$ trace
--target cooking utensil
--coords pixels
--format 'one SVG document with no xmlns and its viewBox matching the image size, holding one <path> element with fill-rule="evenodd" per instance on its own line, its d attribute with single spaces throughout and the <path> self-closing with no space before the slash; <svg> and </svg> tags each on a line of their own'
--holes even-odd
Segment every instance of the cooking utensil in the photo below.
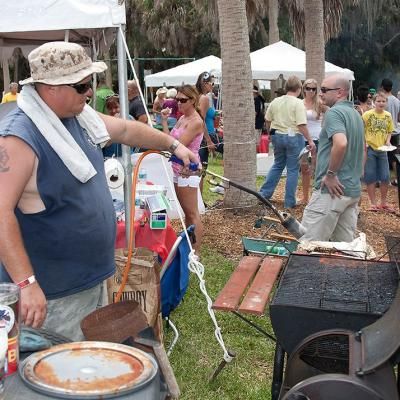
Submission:
<svg viewBox="0 0 400 400">
<path fill-rule="evenodd" d="M 162 343 L 158 342 L 155 337 L 153 328 L 148 327 L 138 333 L 138 334 L 135 338 L 135 342 L 141 344 L 145 346 L 151 347 L 158 362 L 171 396 L 174 400 L 180 397 L 180 390 L 166 352 L 164 347 Z"/>
</svg>

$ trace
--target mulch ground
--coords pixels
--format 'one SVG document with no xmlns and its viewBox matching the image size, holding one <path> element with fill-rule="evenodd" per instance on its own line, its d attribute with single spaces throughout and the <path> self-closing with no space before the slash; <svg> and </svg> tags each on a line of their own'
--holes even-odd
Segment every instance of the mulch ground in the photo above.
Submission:
<svg viewBox="0 0 400 400">
<path fill-rule="evenodd" d="M 257 237 L 263 236 L 267 229 L 264 225 L 260 228 L 253 228 L 258 217 L 266 213 L 274 216 L 262 206 L 256 206 L 249 208 L 230 210 L 224 210 L 222 202 L 208 209 L 202 218 L 205 229 L 203 244 L 210 248 L 214 249 L 228 258 L 234 260 L 238 260 L 242 257 L 243 248 L 241 240 L 242 236 Z M 364 187 L 363 189 L 358 224 L 358 230 L 365 233 L 367 237 L 367 241 L 373 248 L 378 257 L 386 252 L 385 235 L 400 236 L 400 216 L 381 211 L 375 212 L 367 211 L 369 207 L 368 197 Z M 283 182 L 281 181 L 272 199 L 276 207 L 283 210 L 283 197 L 284 191 Z M 388 195 L 388 202 L 398 211 L 397 188 L 390 187 Z M 297 206 L 294 212 L 295 217 L 300 221 L 304 210 L 304 206 Z M 283 226 L 280 232 L 287 234 Z"/>
</svg>

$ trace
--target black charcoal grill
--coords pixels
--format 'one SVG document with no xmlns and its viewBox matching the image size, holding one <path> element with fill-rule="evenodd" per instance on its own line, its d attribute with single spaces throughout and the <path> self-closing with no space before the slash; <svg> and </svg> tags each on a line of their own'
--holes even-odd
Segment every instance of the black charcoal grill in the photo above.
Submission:
<svg viewBox="0 0 400 400">
<path fill-rule="evenodd" d="M 345 258 L 292 254 L 289 258 L 270 306 L 270 313 L 272 325 L 278 341 L 286 352 L 290 354 L 293 350 L 305 337 L 322 330 L 337 328 L 341 329 L 358 330 L 372 323 L 381 316 L 387 310 L 394 299 L 398 283 L 398 273 L 395 264 L 386 262 L 379 262 Z"/>
<path fill-rule="evenodd" d="M 329 256 L 316 256 L 292 254 L 289 258 L 270 306 L 270 313 L 272 325 L 277 338 L 277 342 L 272 389 L 272 400 L 278 399 L 281 386 L 285 351 L 290 356 L 305 338 L 316 334 L 316 338 L 296 352 L 301 362 L 313 371 L 345 374 L 349 372 L 349 336 L 340 332 L 356 332 L 378 320 L 392 303 L 398 286 L 398 271 L 395 263 L 370 261 Z M 320 331 L 333 330 L 332 334 L 320 336 Z M 304 376 L 310 376 L 309 370 Z"/>
<path fill-rule="evenodd" d="M 399 273 L 400 238 L 386 237 L 391 263 L 329 257 L 292 255 L 289 259 L 271 306 L 271 320 L 279 343 L 289 354 L 282 387 L 273 386 L 273 399 L 290 400 L 337 400 L 345 398 L 356 400 L 399 400 L 399 393 L 393 366 L 400 361 L 400 317 L 400 289 L 398 285 Z M 289 321 L 300 321 L 295 328 Z M 274 378 L 280 378 L 278 373 L 274 370 Z"/>
</svg>

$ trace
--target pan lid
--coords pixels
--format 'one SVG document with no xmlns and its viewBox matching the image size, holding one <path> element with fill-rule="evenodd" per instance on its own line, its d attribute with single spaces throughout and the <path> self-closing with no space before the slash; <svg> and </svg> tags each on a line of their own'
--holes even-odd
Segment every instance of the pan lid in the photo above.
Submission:
<svg viewBox="0 0 400 400">
<path fill-rule="evenodd" d="M 132 392 L 149 383 L 155 376 L 157 372 L 157 365 L 154 359 L 148 354 L 138 349 L 119 344 L 104 342 L 76 342 L 54 346 L 47 350 L 32 354 L 20 366 L 20 375 L 24 382 L 34 390 L 56 397 L 82 399 L 109 398 Z"/>
</svg>

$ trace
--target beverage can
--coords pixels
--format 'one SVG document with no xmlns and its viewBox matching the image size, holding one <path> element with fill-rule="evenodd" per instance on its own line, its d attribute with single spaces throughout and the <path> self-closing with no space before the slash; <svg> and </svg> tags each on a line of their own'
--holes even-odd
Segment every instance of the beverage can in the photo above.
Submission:
<svg viewBox="0 0 400 400">
<path fill-rule="evenodd" d="M 6 376 L 14 373 L 18 370 L 19 354 L 19 327 L 20 305 L 20 289 L 17 285 L 10 283 L 0 283 L 0 329 L 5 329 L 8 336 L 8 345 L 6 363 Z"/>
</svg>

